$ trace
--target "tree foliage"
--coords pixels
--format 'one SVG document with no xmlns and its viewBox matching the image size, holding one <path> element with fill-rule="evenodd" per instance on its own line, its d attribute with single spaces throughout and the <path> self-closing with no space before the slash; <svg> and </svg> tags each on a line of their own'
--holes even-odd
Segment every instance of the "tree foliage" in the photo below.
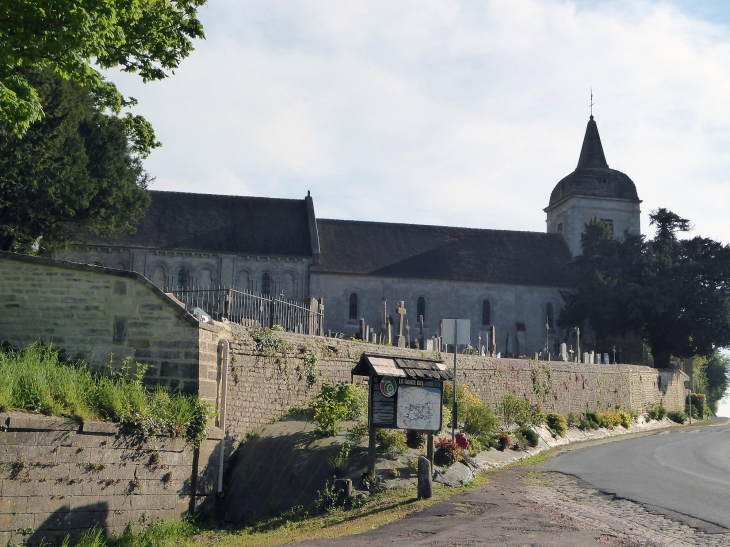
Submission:
<svg viewBox="0 0 730 547">
<path fill-rule="evenodd" d="M 146 189 L 149 179 L 128 138 L 128 131 L 122 119 L 102 113 L 96 105 L 91 91 L 46 70 L 42 72 L 26 72 L 22 75 L 36 90 L 46 113 L 43 119 L 33 124 L 21 138 L 9 123 L 0 123 L 0 250 L 27 251 L 37 243 L 46 249 L 61 249 L 71 240 L 73 227 L 87 229 L 100 236 L 132 231 L 148 206 L 150 199 Z"/>
<path fill-rule="evenodd" d="M 145 82 L 165 78 L 193 49 L 191 39 L 204 37 L 202 25 L 197 18 L 197 9 L 205 4 L 206 0 L 57 0 L 42 2 L 38 0 L 0 0 L 0 118 L 20 134 L 43 115 L 43 105 L 37 89 L 26 76 L 26 70 L 47 68 L 90 89 L 98 106 L 118 113 L 122 107 L 135 102 L 125 100 L 114 85 L 106 80 L 100 72 L 92 67 L 92 63 L 103 69 L 118 67 L 127 72 L 138 73 Z M 132 130 L 146 125 L 144 119 L 128 114 L 126 122 Z M 146 126 L 140 135 L 139 145 L 143 147 L 148 130 Z"/>
<path fill-rule="evenodd" d="M 707 403 L 713 413 L 717 414 L 717 406 L 719 402 L 724 396 L 730 383 L 730 358 L 716 350 L 706 357 L 698 356 L 693 359 L 693 365 L 694 391 L 705 394 Z"/>
<path fill-rule="evenodd" d="M 606 223 L 594 221 L 587 225 L 582 238 L 582 254 L 572 261 L 571 266 L 576 276 L 576 290 L 563 294 L 566 304 L 558 322 L 563 328 L 588 323 L 598 338 L 609 336 L 624 336 L 631 333 L 641 336 L 650 347 L 657 367 L 667 367 L 671 355 L 682 357 L 711 354 L 715 348 L 730 345 L 730 247 L 707 238 L 678 239 L 677 233 L 690 230 L 690 222 L 665 209 L 658 209 L 649 217 L 657 232 L 652 240 L 639 235 L 626 233 L 622 239 L 613 239 Z"/>
</svg>

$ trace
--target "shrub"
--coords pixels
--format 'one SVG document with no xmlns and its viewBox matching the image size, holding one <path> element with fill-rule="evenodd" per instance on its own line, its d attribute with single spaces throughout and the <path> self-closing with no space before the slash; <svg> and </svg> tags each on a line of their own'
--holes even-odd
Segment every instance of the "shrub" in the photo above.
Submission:
<svg viewBox="0 0 730 547">
<path fill-rule="evenodd" d="M 411 430 L 406 430 L 406 443 L 409 448 L 417 449 L 425 447 L 426 443 L 426 434 L 421 431 Z"/>
<path fill-rule="evenodd" d="M 380 450 L 382 451 L 383 455 L 389 458 L 396 458 L 407 451 L 406 437 L 403 431 L 395 429 L 379 429 L 376 430 L 376 439 Z"/>
<path fill-rule="evenodd" d="M 632 421 L 637 421 L 639 417 L 639 415 L 638 411 L 634 410 L 630 410 L 629 413 L 629 415 Z"/>
<path fill-rule="evenodd" d="M 667 417 L 671 420 L 676 423 L 683 424 L 687 420 L 687 416 L 684 412 L 680 411 L 671 411 L 667 413 Z"/>
<path fill-rule="evenodd" d="M 567 431 L 567 423 L 566 418 L 562 415 L 558 413 L 552 413 L 547 414 L 546 421 L 547 426 L 553 434 L 561 437 L 565 435 Z"/>
<path fill-rule="evenodd" d="M 530 424 L 534 426 L 539 426 L 545 423 L 546 418 L 546 414 L 542 410 L 539 404 L 536 403 L 529 406 L 530 418 Z"/>
<path fill-rule="evenodd" d="M 518 430 L 519 434 L 523 436 L 527 443 L 531 447 L 537 447 L 539 440 L 539 435 L 532 429 L 528 427 L 523 427 Z"/>
<path fill-rule="evenodd" d="M 621 420 L 621 426 L 625 428 L 625 429 L 629 429 L 631 425 L 631 419 L 629 414 L 625 412 L 621 411 L 623 412 L 620 412 Z"/>
<path fill-rule="evenodd" d="M 599 415 L 600 423 L 601 426 L 609 429 L 613 429 L 618 426 L 622 424 L 622 418 L 620 412 L 616 411 L 609 410 L 604 412 Z"/>
<path fill-rule="evenodd" d="M 501 417 L 504 425 L 509 426 L 514 424 L 521 426 L 530 422 L 531 416 L 529 405 L 527 401 L 508 393 L 503 396 L 497 406 L 497 411 Z"/>
<path fill-rule="evenodd" d="M 501 433 L 496 437 L 497 445 L 497 449 L 503 451 L 511 446 L 511 439 L 509 435 L 505 433 Z"/>
<path fill-rule="evenodd" d="M 435 442 L 434 462 L 439 465 L 444 466 L 448 466 L 454 464 L 458 459 L 458 447 L 456 443 L 446 438 L 442 438 Z"/>
<path fill-rule="evenodd" d="M 363 388 L 359 385 L 348 384 L 344 382 L 333 384 L 328 380 L 322 384 L 320 392 L 310 399 L 309 406 L 313 412 L 313 421 L 318 424 L 314 431 L 315 434 L 327 437 L 335 436 L 339 431 L 339 423 L 345 420 L 359 417 L 363 413 L 362 402 L 362 396 Z"/>
<path fill-rule="evenodd" d="M 367 438 L 369 434 L 369 428 L 367 422 L 358 422 L 349 429 L 347 435 L 347 439 L 354 444 L 358 445 L 363 443 Z"/>
<path fill-rule="evenodd" d="M 336 475 L 342 473 L 346 470 L 350 455 L 351 447 L 350 443 L 346 442 L 341 446 L 339 451 L 337 455 L 329 458 L 328 462 Z"/>
<path fill-rule="evenodd" d="M 492 434 L 481 434 L 476 437 L 476 439 L 471 439 L 477 441 L 483 450 L 489 450 L 492 448 L 497 448 L 496 435 Z"/>
<path fill-rule="evenodd" d="M 701 393 L 691 393 L 692 418 L 701 419 L 709 415 L 711 415 L 711 411 L 709 407 L 706 402 L 706 395 Z"/>
<path fill-rule="evenodd" d="M 601 425 L 601 419 L 597 412 L 587 411 L 584 418 L 580 419 L 580 426 L 579 426 L 581 430 L 593 430 L 598 429 Z"/>
<path fill-rule="evenodd" d="M 566 416 L 566 420 L 568 427 L 571 427 L 576 428 L 580 426 L 581 419 L 579 415 L 577 413 L 571 412 Z"/>
<path fill-rule="evenodd" d="M 653 403 L 649 408 L 648 413 L 649 417 L 654 420 L 662 420 L 666 416 L 667 412 L 665 407 L 659 403 Z"/>
<path fill-rule="evenodd" d="M 475 456 L 484 450 L 489 448 L 482 445 L 482 444 L 477 437 L 473 437 L 469 439 L 470 442 L 468 451 L 471 456 Z"/>
<path fill-rule="evenodd" d="M 498 420 L 494 413 L 482 403 L 480 401 L 479 404 L 475 404 L 468 407 L 464 416 L 463 428 L 464 432 L 473 435 L 488 434 L 496 431 L 498 425 Z"/>
</svg>

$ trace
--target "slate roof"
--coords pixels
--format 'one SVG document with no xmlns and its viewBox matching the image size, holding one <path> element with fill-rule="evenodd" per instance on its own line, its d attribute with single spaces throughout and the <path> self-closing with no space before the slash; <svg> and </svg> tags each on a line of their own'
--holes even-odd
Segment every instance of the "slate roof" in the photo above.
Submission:
<svg viewBox="0 0 730 547">
<path fill-rule="evenodd" d="M 417 358 L 410 358 L 375 355 L 363 353 L 355 367 L 351 371 L 352 375 L 367 376 L 371 375 L 400 377 L 418 380 L 452 380 L 453 376 L 450 370 L 442 361 Z"/>
<path fill-rule="evenodd" d="M 565 265 L 571 260 L 571 253 L 561 235 L 543 233 L 446 227 L 438 226 L 318 219 L 318 226 L 322 263 L 312 268 L 312 272 L 353 274 L 371 276 L 558 287 L 571 286 Z"/>
<path fill-rule="evenodd" d="M 596 123 L 592 115 L 588 123 L 577 167 L 575 171 L 562 179 L 552 191 L 549 204 L 545 211 L 563 200 L 573 196 L 581 196 L 622 199 L 640 203 L 634 182 L 627 175 L 619 171 L 609 168 L 605 157 Z"/>
<path fill-rule="evenodd" d="M 111 245 L 127 247 L 272 256 L 312 257 L 306 203 L 305 199 L 300 200 L 158 191 L 151 191 L 152 204 L 141 221 L 135 234 L 125 234 L 115 238 L 103 239 L 88 233 L 81 234 L 76 243 L 94 245 Z"/>
</svg>

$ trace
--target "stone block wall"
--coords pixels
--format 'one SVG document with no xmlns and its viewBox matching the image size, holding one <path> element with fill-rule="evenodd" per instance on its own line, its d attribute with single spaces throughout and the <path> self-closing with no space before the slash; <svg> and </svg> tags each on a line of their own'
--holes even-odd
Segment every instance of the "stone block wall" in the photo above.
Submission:
<svg viewBox="0 0 730 547">
<path fill-rule="evenodd" d="M 441 354 L 330 338 L 275 332 L 273 336 L 284 342 L 283 351 L 273 351 L 252 339 L 251 330 L 232 325 L 220 327 L 219 337 L 226 337 L 231 341 L 232 357 L 228 375 L 227 432 L 233 439 L 240 438 L 248 432 L 275 419 L 292 407 L 305 405 L 326 378 L 335 381 L 358 381 L 350 373 L 363 352 L 384 355 L 436 358 Z M 661 403 L 670 410 L 684 409 L 684 386 L 685 374 L 679 371 L 665 371 L 637 365 L 591 365 L 457 355 L 457 381 L 465 383 L 492 408 L 507 392 L 541 405 L 545 412 L 555 411 L 566 415 L 571 412 L 583 413 L 587 410 L 605 410 L 620 405 L 621 409 L 643 411 L 652 403 Z M 305 358 L 311 354 L 316 355 L 316 386 L 308 390 L 304 374 Z M 443 359 L 450 368 L 453 364 L 453 354 L 443 354 Z"/>
<path fill-rule="evenodd" d="M 209 429 L 209 438 L 202 443 L 197 455 L 191 446 L 182 440 L 158 437 L 142 443 L 136 436 L 120 435 L 114 423 L 87 422 L 82 425 L 66 419 L 12 412 L 0 415 L 0 545 L 19 544 L 38 545 L 42 539 L 50 540 L 70 534 L 76 534 L 97 524 L 110 531 L 121 532 L 128 523 L 135 526 L 158 519 L 176 519 L 193 507 L 206 511 L 212 506 L 217 482 L 218 447 L 222 432 L 214 428 Z"/>
<path fill-rule="evenodd" d="M 215 382 L 209 382 L 208 359 L 201 359 L 200 345 L 207 328 L 142 276 L 133 272 L 0 252 L 0 339 L 18 346 L 25 346 L 37 340 L 64 349 L 66 357 L 79 357 L 98 367 L 107 366 L 112 358 L 116 367 L 126 358 L 148 365 L 147 380 L 190 392 L 200 392 L 202 397 L 215 392 Z"/>
</svg>

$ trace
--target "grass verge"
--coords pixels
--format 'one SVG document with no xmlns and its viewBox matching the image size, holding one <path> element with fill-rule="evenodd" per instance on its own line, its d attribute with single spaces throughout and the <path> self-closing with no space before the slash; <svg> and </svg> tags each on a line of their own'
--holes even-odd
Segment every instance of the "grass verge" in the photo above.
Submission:
<svg viewBox="0 0 730 547">
<path fill-rule="evenodd" d="M 138 364 L 133 374 L 127 358 L 115 372 L 112 362 L 105 373 L 94 371 L 82 362 L 68 363 L 59 360 L 59 350 L 37 343 L 24 348 L 0 347 L 0 411 L 16 409 L 48 415 L 65 416 L 79 420 L 96 419 L 118 422 L 132 432 L 143 436 L 160 435 L 182 437 L 196 446 L 204 438 L 208 421 L 212 415 L 212 407 L 195 396 L 182 393 L 170 393 L 166 387 L 148 388 L 143 381 L 147 366 Z"/>
</svg>

